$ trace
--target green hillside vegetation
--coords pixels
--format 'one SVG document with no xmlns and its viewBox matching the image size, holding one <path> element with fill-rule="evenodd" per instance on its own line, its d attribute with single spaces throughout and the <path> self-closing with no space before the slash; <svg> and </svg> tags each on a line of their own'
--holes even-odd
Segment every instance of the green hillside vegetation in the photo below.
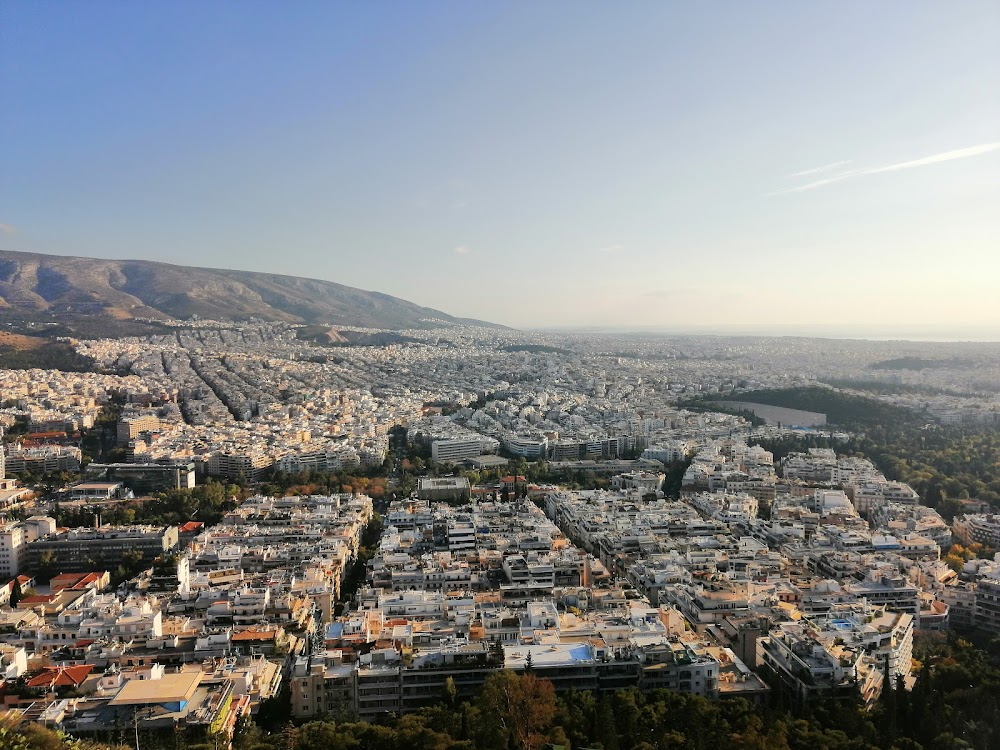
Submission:
<svg viewBox="0 0 1000 750">
<path fill-rule="evenodd" d="M 362 346 L 386 346 L 410 343 L 421 343 L 418 339 L 393 332 L 367 332 L 348 330 L 339 330 L 329 326 L 312 325 L 300 327 L 296 331 L 296 339 L 306 341 L 322 346 L 337 347 Z"/>
<path fill-rule="evenodd" d="M 874 370 L 911 370 L 957 368 L 968 367 L 971 363 L 967 360 L 955 358 L 944 360 L 925 359 L 913 356 L 907 356 L 873 363 L 867 367 Z"/>
<path fill-rule="evenodd" d="M 71 372 L 89 372 L 95 369 L 94 359 L 78 354 L 69 343 L 48 341 L 36 348 L 26 349 L 0 345 L 0 369 L 24 370 L 29 369 L 47 369 Z"/>
<path fill-rule="evenodd" d="M 803 387 L 742 392 L 717 397 L 729 401 L 737 401 L 757 403 L 826 414 L 828 424 L 852 431 L 864 431 L 875 428 L 892 429 L 920 426 L 926 421 L 917 413 L 909 409 L 882 402 L 878 400 L 818 386 Z"/>
<path fill-rule="evenodd" d="M 913 394 L 933 396 L 938 395 L 971 396 L 975 395 L 974 393 L 951 388 L 945 388 L 919 384 L 894 383 L 876 380 L 859 380 L 830 378 L 820 381 L 835 388 L 853 389 L 878 395 Z"/>
<path fill-rule="evenodd" d="M 931 429 L 891 433 L 859 443 L 858 450 L 871 458 L 888 477 L 909 483 L 921 496 L 925 504 L 937 508 L 948 521 L 961 510 L 960 500 L 970 498 L 983 500 L 1000 507 L 1000 433 L 995 429 L 977 429 L 958 427 L 936 427 Z"/>
</svg>

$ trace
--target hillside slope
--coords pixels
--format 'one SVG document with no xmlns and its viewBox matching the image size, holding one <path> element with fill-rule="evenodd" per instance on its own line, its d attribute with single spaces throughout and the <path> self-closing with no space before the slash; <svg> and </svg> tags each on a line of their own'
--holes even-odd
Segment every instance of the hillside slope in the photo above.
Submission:
<svg viewBox="0 0 1000 750">
<path fill-rule="evenodd" d="M 101 314 L 119 318 L 188 318 L 194 315 L 212 319 L 243 320 L 251 317 L 279 321 L 395 329 L 433 327 L 437 325 L 493 325 L 474 320 L 459 318 L 385 294 L 367 291 L 327 281 L 274 274 L 180 266 L 143 260 L 110 260 L 0 251 L 0 310 L 30 314 Z"/>
</svg>

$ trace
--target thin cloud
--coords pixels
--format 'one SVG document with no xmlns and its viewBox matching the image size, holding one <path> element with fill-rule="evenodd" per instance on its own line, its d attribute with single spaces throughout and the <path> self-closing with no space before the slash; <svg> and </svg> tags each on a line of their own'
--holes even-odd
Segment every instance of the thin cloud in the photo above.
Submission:
<svg viewBox="0 0 1000 750">
<path fill-rule="evenodd" d="M 464 245 L 460 245 L 453 248 L 452 253 L 459 255 L 466 255 L 471 254 L 472 250 L 468 246 Z"/>
<path fill-rule="evenodd" d="M 13 235 L 16 231 L 16 227 L 10 224 L 0 223 L 0 234 L 9 235 Z"/>
<path fill-rule="evenodd" d="M 618 243 L 603 247 L 599 249 L 600 252 L 609 254 L 620 253 L 624 251 L 624 245 Z"/>
<path fill-rule="evenodd" d="M 808 176 L 825 172 L 842 167 L 851 163 L 851 160 L 842 160 L 836 162 L 786 175 L 786 178 L 796 178 Z"/>
<path fill-rule="evenodd" d="M 1000 149 L 1000 142 L 992 142 L 975 146 L 952 150 L 913 160 L 886 165 L 845 171 L 835 175 L 792 188 L 774 192 L 769 195 L 778 195 L 808 191 L 841 181 L 858 177 L 885 173 L 917 168 L 983 155 Z"/>
</svg>

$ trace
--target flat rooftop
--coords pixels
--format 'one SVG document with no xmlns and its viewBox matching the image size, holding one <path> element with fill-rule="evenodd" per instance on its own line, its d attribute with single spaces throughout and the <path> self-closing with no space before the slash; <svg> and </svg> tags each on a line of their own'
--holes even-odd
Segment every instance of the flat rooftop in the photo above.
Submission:
<svg viewBox="0 0 1000 750">
<path fill-rule="evenodd" d="M 165 675 L 161 678 L 156 680 L 130 680 L 110 702 L 111 706 L 171 703 L 190 700 L 194 694 L 203 674 L 199 671 Z"/>
<path fill-rule="evenodd" d="M 420 478 L 419 483 L 419 489 L 438 489 L 461 488 L 469 488 L 469 480 L 463 477 L 450 477 L 448 478 Z"/>
</svg>

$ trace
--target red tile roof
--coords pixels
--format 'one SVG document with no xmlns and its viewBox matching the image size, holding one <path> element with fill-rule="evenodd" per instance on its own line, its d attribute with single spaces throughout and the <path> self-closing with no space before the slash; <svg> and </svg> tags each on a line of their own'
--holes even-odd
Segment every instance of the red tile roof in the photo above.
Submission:
<svg viewBox="0 0 1000 750">
<path fill-rule="evenodd" d="M 104 571 L 98 572 L 89 572 L 67 573 L 61 574 L 52 578 L 50 582 L 50 586 L 53 590 L 60 589 L 65 589 L 82 590 L 95 583 L 98 583 L 104 575 Z"/>
<path fill-rule="evenodd" d="M 50 668 L 26 682 L 28 687 L 78 687 L 87 677 L 94 668 L 94 665 L 74 665 L 76 666 Z"/>
<path fill-rule="evenodd" d="M 95 572 L 88 573 L 79 581 L 75 584 L 73 588 L 76 589 L 85 587 L 92 583 L 99 582 L 103 575 L 103 571 L 99 573 Z"/>
</svg>

